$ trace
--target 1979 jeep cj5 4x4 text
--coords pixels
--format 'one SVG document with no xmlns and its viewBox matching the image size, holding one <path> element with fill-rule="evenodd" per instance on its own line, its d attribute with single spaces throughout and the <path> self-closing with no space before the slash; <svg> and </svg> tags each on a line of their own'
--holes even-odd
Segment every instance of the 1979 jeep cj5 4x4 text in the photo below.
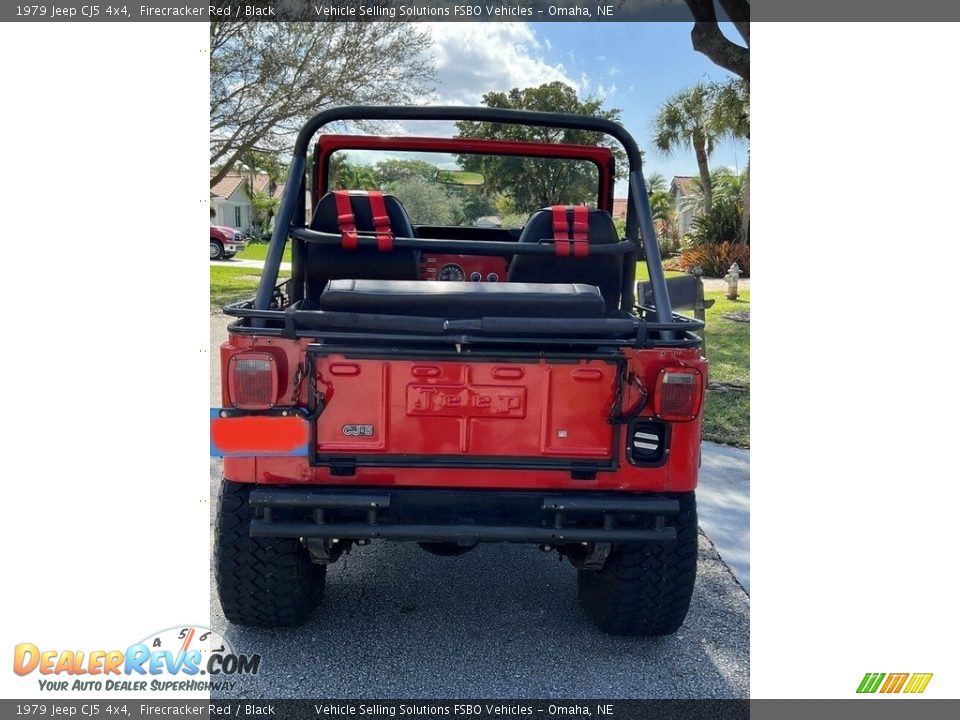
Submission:
<svg viewBox="0 0 960 720">
<path fill-rule="evenodd" d="M 695 502 L 706 364 L 700 353 L 699 322 L 672 313 L 635 141 L 619 124 L 591 117 L 485 108 L 354 107 L 325 111 L 300 131 L 257 296 L 224 309 L 236 319 L 221 350 L 222 408 L 211 412 L 212 453 L 224 456 L 215 545 L 215 573 L 224 615 L 234 623 L 284 626 L 304 621 L 321 599 L 326 569 L 353 545 L 376 540 L 415 541 L 436 554 L 459 555 L 481 542 L 529 543 L 556 550 L 576 566 L 581 606 L 602 631 L 652 636 L 676 631 L 687 613 L 695 579 L 698 534 Z M 307 223 L 304 186 L 308 148 L 316 131 L 331 122 L 360 119 L 466 121 L 580 130 L 612 136 L 623 145 L 630 168 L 625 238 L 619 238 L 611 219 L 615 155 L 605 146 L 489 140 L 321 135 L 315 148 L 310 219 Z M 524 208 L 520 192 L 510 199 L 527 220 L 518 228 L 502 227 L 477 200 L 483 158 L 517 172 L 554 181 L 571 167 L 593 179 L 579 197 L 558 197 L 553 202 L 596 203 Z M 421 176 L 381 182 L 382 193 L 350 187 L 358 167 L 406 154 Z M 654 303 L 635 306 L 635 265 L 642 258 L 648 265 Z M 426 198 L 454 203 L 463 222 L 444 224 Z M 278 286 L 281 259 L 288 239 L 292 244 L 292 277 Z M 432 177 L 424 157 L 437 157 Z"/>
</svg>

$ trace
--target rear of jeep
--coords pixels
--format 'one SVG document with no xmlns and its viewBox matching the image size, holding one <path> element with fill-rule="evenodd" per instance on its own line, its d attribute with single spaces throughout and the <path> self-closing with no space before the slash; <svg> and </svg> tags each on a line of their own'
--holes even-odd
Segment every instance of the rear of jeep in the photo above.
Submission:
<svg viewBox="0 0 960 720">
<path fill-rule="evenodd" d="M 433 554 L 458 555 L 484 542 L 526 543 L 560 553 L 575 565 L 582 608 L 601 630 L 615 634 L 660 635 L 679 628 L 690 605 L 697 562 L 696 490 L 705 373 L 697 322 L 672 313 L 655 240 L 641 169 L 639 149 L 623 127 L 597 118 L 481 108 L 365 108 L 332 109 L 315 117 L 300 134 L 257 297 L 224 309 L 237 318 L 221 351 L 222 407 L 211 412 L 211 453 L 225 457 L 216 526 L 215 568 L 221 604 L 229 621 L 250 625 L 293 625 L 306 621 L 321 599 L 327 566 L 355 546 L 378 540 L 416 542 Z M 507 158 L 553 172 L 553 164 L 586 163 L 595 169 L 595 195 L 554 198 L 515 227 L 478 217 L 452 226 L 423 215 L 426 177 L 373 190 L 350 187 L 350 173 L 336 174 L 366 152 L 378 158 L 405 152 L 440 158 L 436 180 L 447 184 L 468 176 L 476 158 Z M 305 199 L 307 150 L 317 130 L 332 121 L 381 120 L 465 120 L 607 133 L 624 145 L 630 173 L 625 237 L 619 237 L 611 216 L 615 157 L 603 146 L 480 140 L 322 135 L 314 148 L 309 219 Z M 647 260 L 654 303 L 635 306 L 636 260 Z M 292 278 L 278 285 L 280 261 L 287 242 L 292 246 Z"/>
</svg>

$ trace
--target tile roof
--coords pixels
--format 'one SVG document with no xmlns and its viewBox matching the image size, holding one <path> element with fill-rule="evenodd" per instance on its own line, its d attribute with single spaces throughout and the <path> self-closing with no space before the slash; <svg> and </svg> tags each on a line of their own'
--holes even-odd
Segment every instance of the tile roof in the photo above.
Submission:
<svg viewBox="0 0 960 720">
<path fill-rule="evenodd" d="M 675 186 L 679 191 L 681 195 L 689 195 L 693 190 L 692 184 L 693 180 L 693 176 L 674 176 L 671 185 L 671 190 L 672 192 Z"/>
<path fill-rule="evenodd" d="M 225 199 L 230 197 L 240 187 L 247 181 L 248 177 L 246 173 L 233 173 L 228 174 L 211 188 L 211 193 L 213 196 Z M 261 173 L 253 177 L 253 188 L 256 192 L 269 190 L 270 180 L 268 175 Z"/>
<path fill-rule="evenodd" d="M 227 174 L 210 189 L 213 196 L 225 199 L 230 197 L 242 183 L 243 179 L 241 176 L 234 174 Z"/>
</svg>

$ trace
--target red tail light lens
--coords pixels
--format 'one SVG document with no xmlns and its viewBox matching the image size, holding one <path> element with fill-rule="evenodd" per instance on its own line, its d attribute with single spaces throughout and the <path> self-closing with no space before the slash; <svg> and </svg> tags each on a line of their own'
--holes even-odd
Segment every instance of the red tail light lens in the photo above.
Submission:
<svg viewBox="0 0 960 720">
<path fill-rule="evenodd" d="M 230 398 L 234 407 L 247 410 L 268 409 L 275 406 L 278 393 L 278 371 L 273 356 L 267 353 L 241 353 L 231 357 L 229 363 L 228 378 Z"/>
<path fill-rule="evenodd" d="M 702 400 L 702 376 L 698 370 L 690 368 L 665 368 L 659 372 L 654 395 L 654 409 L 657 416 L 664 421 L 681 422 L 694 420 L 699 413 Z"/>
</svg>

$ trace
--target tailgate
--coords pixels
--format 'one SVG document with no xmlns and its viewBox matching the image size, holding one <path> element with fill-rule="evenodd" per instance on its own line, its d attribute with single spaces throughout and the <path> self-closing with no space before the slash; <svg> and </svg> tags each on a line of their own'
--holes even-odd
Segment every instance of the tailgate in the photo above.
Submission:
<svg viewBox="0 0 960 720">
<path fill-rule="evenodd" d="M 324 396 L 325 408 L 317 420 L 316 441 L 317 462 L 324 463 L 324 456 L 403 456 L 403 464 L 432 464 L 442 457 L 488 460 L 508 458 L 549 465 L 565 460 L 589 460 L 599 464 L 612 462 L 614 430 L 608 419 L 617 396 L 618 366 L 616 359 L 564 360 L 539 359 L 522 362 L 472 360 L 360 359 L 338 355 L 314 356 L 315 389 Z"/>
</svg>

